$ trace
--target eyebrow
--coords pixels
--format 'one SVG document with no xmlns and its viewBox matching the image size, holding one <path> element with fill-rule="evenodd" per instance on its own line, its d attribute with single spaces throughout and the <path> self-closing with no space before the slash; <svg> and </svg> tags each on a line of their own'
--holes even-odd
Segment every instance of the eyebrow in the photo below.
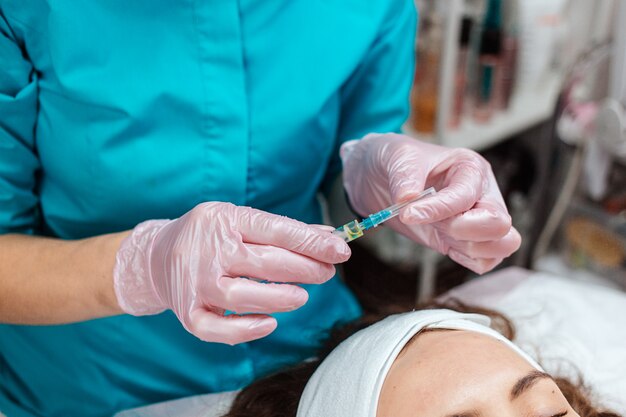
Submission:
<svg viewBox="0 0 626 417">
<path fill-rule="evenodd" d="M 554 380 L 549 374 L 543 372 L 537 371 L 533 371 L 518 380 L 511 390 L 510 393 L 510 400 L 512 401 L 516 399 L 533 386 L 537 382 L 544 379 Z M 475 410 L 472 410 L 460 413 L 456 413 L 445 416 L 447 417 L 481 417 L 481 413 Z"/>
<path fill-rule="evenodd" d="M 510 400 L 512 401 L 516 399 L 533 386 L 537 382 L 544 379 L 553 379 L 550 375 L 544 372 L 537 371 L 533 371 L 522 378 L 515 384 L 510 393 Z"/>
</svg>

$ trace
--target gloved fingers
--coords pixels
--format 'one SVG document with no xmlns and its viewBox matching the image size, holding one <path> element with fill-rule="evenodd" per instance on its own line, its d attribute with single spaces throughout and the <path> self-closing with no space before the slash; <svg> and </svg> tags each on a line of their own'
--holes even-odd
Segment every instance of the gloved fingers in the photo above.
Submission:
<svg viewBox="0 0 626 417">
<path fill-rule="evenodd" d="M 431 225 L 421 225 L 409 226 L 402 223 L 397 217 L 388 221 L 386 224 L 387 225 L 396 231 L 409 239 L 422 244 L 442 254 L 446 255 L 450 247 L 450 246 L 445 238 L 446 236 L 437 229 Z"/>
<path fill-rule="evenodd" d="M 504 210 L 506 210 L 506 206 L 495 177 L 493 172 L 489 171 L 487 179 L 487 186 L 485 187 L 484 194 L 481 200 L 487 202 L 489 202 L 494 205 L 498 205 Z"/>
<path fill-rule="evenodd" d="M 473 258 L 468 256 L 453 249 L 450 249 L 448 255 L 452 259 L 456 262 L 465 267 L 480 275 L 490 271 L 502 262 L 503 259 L 499 258 Z"/>
<path fill-rule="evenodd" d="M 434 225 L 440 233 L 455 241 L 487 242 L 500 240 L 509 234 L 512 228 L 512 221 L 507 211 L 487 204 L 477 204 L 475 207 L 461 214 L 442 221 Z"/>
<path fill-rule="evenodd" d="M 406 224 L 428 224 L 441 221 L 470 210 L 479 200 L 483 193 L 484 181 L 484 173 L 475 163 L 462 162 L 450 167 L 445 180 L 445 187 L 437 191 L 437 194 L 416 202 L 405 208 L 401 214 L 401 221 Z"/>
<path fill-rule="evenodd" d="M 335 227 L 327 225 L 319 224 L 311 224 L 310 227 L 312 227 L 323 232 L 333 232 L 335 229 Z"/>
<path fill-rule="evenodd" d="M 344 262 L 349 259 L 351 252 L 346 242 L 339 237 L 320 229 L 295 220 L 249 208 L 241 207 L 238 215 L 239 230 L 245 243 L 253 243 L 280 247 L 295 252 L 322 262 L 335 264 Z"/>
<path fill-rule="evenodd" d="M 392 201 L 392 204 L 405 201 L 416 196 L 425 189 L 425 183 L 428 177 L 430 165 L 420 161 L 420 151 L 412 146 L 404 146 L 390 152 L 388 166 L 388 184 Z"/>
<path fill-rule="evenodd" d="M 518 250 L 521 244 L 521 236 L 515 228 L 510 228 L 509 233 L 501 239 L 490 241 L 455 241 L 450 244 L 453 250 L 475 259 L 503 259 L 508 257 Z"/>
<path fill-rule="evenodd" d="M 512 225 L 512 221 L 496 182 L 495 178 L 492 173 L 489 173 L 487 181 L 488 185 L 485 189 L 485 193 L 481 196 L 479 200 L 472 209 L 452 219 L 448 223 L 448 228 L 447 233 L 456 240 L 481 241 L 494 241 L 502 238 L 508 235 Z"/>
<path fill-rule="evenodd" d="M 302 307 L 308 301 L 308 294 L 306 290 L 296 285 L 288 284 L 262 283 L 251 279 L 236 277 L 228 277 L 222 276 L 215 281 L 215 289 L 210 291 L 207 297 L 210 305 L 239 313 L 271 313 L 292 311 Z"/>
<path fill-rule="evenodd" d="M 222 343 L 232 345 L 247 342 L 265 337 L 273 332 L 277 326 L 277 322 L 275 318 L 264 315 L 244 315 L 246 316 L 232 315 L 224 316 L 203 308 L 194 310 L 191 314 L 191 322 L 189 326 L 188 331 L 203 341 L 208 342 Z"/>
<path fill-rule="evenodd" d="M 321 284 L 332 278 L 336 272 L 334 265 L 317 261 L 313 259 L 288 250 L 272 246 L 252 244 L 244 244 L 245 253 L 227 267 L 227 273 L 231 276 L 242 276 L 277 282 L 289 282 L 313 284 Z"/>
<path fill-rule="evenodd" d="M 344 142 L 340 148 L 340 157 L 345 164 L 345 162 L 351 155 L 358 146 L 361 141 L 362 140 L 367 138 L 367 137 L 373 135 L 371 134 L 359 140 L 358 139 L 345 142 Z"/>
</svg>

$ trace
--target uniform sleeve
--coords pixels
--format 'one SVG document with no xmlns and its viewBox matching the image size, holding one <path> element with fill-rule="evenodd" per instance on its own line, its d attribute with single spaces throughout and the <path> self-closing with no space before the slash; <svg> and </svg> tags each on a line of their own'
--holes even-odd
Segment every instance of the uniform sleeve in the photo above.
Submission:
<svg viewBox="0 0 626 417">
<path fill-rule="evenodd" d="M 341 170 L 341 163 L 338 153 L 339 146 L 345 141 L 361 138 L 369 133 L 399 132 L 409 113 L 409 95 L 414 74 L 415 56 L 414 50 L 417 22 L 417 12 L 413 0 L 393 0 L 393 6 L 389 8 L 379 34 L 368 53 L 355 72 L 341 90 L 342 104 L 342 117 L 340 122 L 337 149 L 326 176 L 325 187 L 332 182 Z"/>
<path fill-rule="evenodd" d="M 37 221 L 38 198 L 35 192 L 36 182 L 36 174 L 39 168 L 39 161 L 35 151 L 35 127 L 37 112 L 37 80 L 35 72 L 17 38 L 0 8 L 0 234 L 13 232 L 30 233 L 34 231 Z"/>
</svg>

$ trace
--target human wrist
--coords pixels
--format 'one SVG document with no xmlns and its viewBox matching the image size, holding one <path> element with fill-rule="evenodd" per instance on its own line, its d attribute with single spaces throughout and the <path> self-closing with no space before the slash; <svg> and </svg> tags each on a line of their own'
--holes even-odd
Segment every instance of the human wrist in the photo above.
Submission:
<svg viewBox="0 0 626 417">
<path fill-rule="evenodd" d="M 119 307 L 126 313 L 137 316 L 157 314 L 167 309 L 167 305 L 162 300 L 155 288 L 150 267 L 150 257 L 154 241 L 161 230 L 171 220 L 150 220 L 139 224 L 132 231 L 122 242 L 117 252 L 113 274 L 114 288 Z"/>
</svg>

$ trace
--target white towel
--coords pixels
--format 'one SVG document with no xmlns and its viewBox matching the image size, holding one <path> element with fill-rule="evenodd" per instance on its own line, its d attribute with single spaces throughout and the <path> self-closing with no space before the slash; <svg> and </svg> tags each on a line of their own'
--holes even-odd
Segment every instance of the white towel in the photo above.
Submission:
<svg viewBox="0 0 626 417">
<path fill-rule="evenodd" d="M 297 412 L 297 417 L 375 417 L 380 394 L 385 378 L 397 356 L 414 335 L 424 328 L 434 328 L 472 331 L 491 336 L 501 341 L 517 352 L 538 370 L 542 370 L 540 366 L 524 352 L 499 333 L 489 327 L 490 319 L 484 315 L 459 313 L 449 310 L 425 310 L 391 316 L 355 334 L 340 344 L 321 364 L 305 387 Z"/>
</svg>

